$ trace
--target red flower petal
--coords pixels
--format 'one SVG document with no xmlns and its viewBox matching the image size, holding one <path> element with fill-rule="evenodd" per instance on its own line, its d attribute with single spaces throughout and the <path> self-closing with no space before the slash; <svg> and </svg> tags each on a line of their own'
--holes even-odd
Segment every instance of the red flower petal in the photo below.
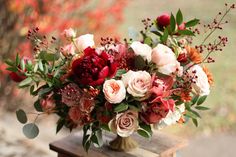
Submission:
<svg viewBox="0 0 236 157">
<path fill-rule="evenodd" d="M 15 72 L 11 72 L 9 75 L 12 80 L 16 82 L 20 82 L 24 80 L 24 79 L 27 77 L 22 74 L 19 74 Z"/>
<path fill-rule="evenodd" d="M 106 66 L 100 71 L 98 78 L 106 78 L 108 76 L 109 72 L 109 68 L 110 67 Z"/>
</svg>

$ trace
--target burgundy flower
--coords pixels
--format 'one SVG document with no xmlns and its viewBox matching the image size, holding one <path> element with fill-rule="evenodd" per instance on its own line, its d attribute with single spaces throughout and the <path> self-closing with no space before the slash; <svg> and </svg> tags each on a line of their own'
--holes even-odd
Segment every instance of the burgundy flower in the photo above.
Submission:
<svg viewBox="0 0 236 157">
<path fill-rule="evenodd" d="M 93 86 L 100 85 L 104 82 L 105 78 L 114 76 L 116 72 L 117 68 L 117 64 L 114 62 L 112 57 L 104 51 L 102 51 L 100 55 L 96 52 L 96 50 L 90 47 L 89 47 L 84 50 L 84 54 L 82 57 L 75 59 L 72 63 L 72 76 L 75 81 L 80 84 Z"/>
<path fill-rule="evenodd" d="M 20 82 L 24 80 L 25 78 L 26 80 L 26 77 L 23 73 L 19 72 L 11 72 L 9 75 L 12 80 L 16 82 Z"/>
</svg>

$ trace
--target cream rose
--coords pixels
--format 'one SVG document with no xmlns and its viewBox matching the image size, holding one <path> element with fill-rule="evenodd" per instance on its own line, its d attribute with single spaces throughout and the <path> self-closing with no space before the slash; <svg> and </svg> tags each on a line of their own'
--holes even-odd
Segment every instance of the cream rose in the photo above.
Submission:
<svg viewBox="0 0 236 157">
<path fill-rule="evenodd" d="M 111 79 L 112 80 L 107 80 L 103 85 L 103 92 L 107 101 L 113 104 L 119 103 L 123 101 L 121 100 L 124 100 L 126 96 L 126 90 L 124 84 L 121 80 L 117 80 Z"/>
<path fill-rule="evenodd" d="M 71 28 L 67 29 L 65 29 L 62 34 L 67 38 L 75 38 L 76 36 L 76 32 Z"/>
<path fill-rule="evenodd" d="M 136 71 L 129 70 L 127 73 L 122 75 L 122 80 L 127 88 L 127 92 L 133 96 L 136 97 L 145 97 L 151 86 L 151 77 L 149 73 L 145 71 Z"/>
<path fill-rule="evenodd" d="M 192 66 L 188 71 L 188 74 L 192 77 L 196 76 L 195 77 L 194 79 L 195 83 L 192 83 L 192 85 L 193 89 L 197 92 L 196 93 L 200 95 L 200 96 L 209 95 L 210 91 L 210 85 L 208 81 L 208 78 L 206 74 L 203 70 L 201 66 L 197 65 Z"/>
<path fill-rule="evenodd" d="M 139 126 L 138 123 L 138 113 L 134 111 L 130 110 L 126 111 L 127 112 L 117 114 L 116 117 L 109 122 L 109 126 L 112 131 L 116 133 L 120 136 L 122 137 L 126 137 L 130 136 L 133 132 L 137 130 Z"/>
<path fill-rule="evenodd" d="M 135 54 L 136 55 L 138 56 L 139 54 L 142 58 L 143 56 L 143 59 L 148 61 L 149 63 L 151 60 L 152 49 L 149 45 L 145 44 L 142 44 L 142 43 L 138 41 L 134 41 L 130 46 L 133 50 Z"/>
<path fill-rule="evenodd" d="M 156 64 L 159 72 L 167 75 L 171 75 L 173 73 L 177 73 L 177 75 L 181 76 L 182 74 L 183 68 L 181 67 L 179 62 L 178 62 L 174 53 L 170 48 L 162 44 L 158 44 L 152 51 L 152 62 Z"/>
<path fill-rule="evenodd" d="M 81 52 L 87 48 L 88 47 L 94 47 L 95 43 L 94 42 L 94 36 L 91 34 L 84 34 L 86 35 L 82 35 L 75 39 L 76 46 L 80 52 Z"/>
</svg>

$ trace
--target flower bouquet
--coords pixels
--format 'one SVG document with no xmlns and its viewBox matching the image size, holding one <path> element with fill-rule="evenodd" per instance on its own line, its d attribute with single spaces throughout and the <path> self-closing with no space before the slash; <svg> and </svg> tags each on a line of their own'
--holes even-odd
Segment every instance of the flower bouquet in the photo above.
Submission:
<svg viewBox="0 0 236 157">
<path fill-rule="evenodd" d="M 227 42 L 227 37 L 220 36 L 212 42 L 207 43 L 210 36 L 217 30 L 222 29 L 223 24 L 228 23 L 224 19 L 231 9 L 235 8 L 235 5 L 226 5 L 226 10 L 223 14 L 221 11 L 211 24 L 202 26 L 204 27 L 203 35 L 199 28 L 199 19 L 194 19 L 189 21 L 185 21 L 180 10 L 175 15 L 164 14 L 153 20 L 148 18 L 143 20 L 144 30 L 140 31 L 142 39 L 138 40 L 130 39 L 119 40 L 110 38 L 101 38 L 100 46 L 95 46 L 93 35 L 89 34 L 77 36 L 75 31 L 71 28 L 64 31 L 62 38 L 40 36 L 38 27 L 29 30 L 27 38 L 32 41 L 34 46 L 33 53 L 33 58 L 17 55 L 15 60 L 7 60 L 8 70 L 11 71 L 10 76 L 14 81 L 19 82 L 18 86 L 21 88 L 28 88 L 31 95 L 38 97 L 34 104 L 36 117 L 34 121 L 29 124 L 26 112 L 21 109 L 17 110 L 16 114 L 19 121 L 24 124 L 23 133 L 29 138 L 34 138 L 38 135 L 39 130 L 36 124 L 39 116 L 43 114 L 54 114 L 58 116 L 56 132 L 58 132 L 64 127 L 68 128 L 72 130 L 77 127 L 83 128 L 83 146 L 87 152 L 91 144 L 98 146 L 102 146 L 102 130 L 111 131 L 118 135 L 118 138 L 110 143 L 110 147 L 117 150 L 128 150 L 137 145 L 133 141 L 129 141 L 128 148 L 121 147 L 123 142 L 118 142 L 124 139 L 126 139 L 135 132 L 144 137 L 149 138 L 152 136 L 152 130 L 177 123 L 186 123 L 190 118 L 197 127 L 200 116 L 198 110 L 209 110 L 203 104 L 210 92 L 210 87 L 213 82 L 212 76 L 208 69 L 202 64 L 215 62 L 211 55 L 217 51 L 221 51 Z M 199 34 L 205 37 L 201 43 L 193 46 L 193 39 Z"/>
</svg>

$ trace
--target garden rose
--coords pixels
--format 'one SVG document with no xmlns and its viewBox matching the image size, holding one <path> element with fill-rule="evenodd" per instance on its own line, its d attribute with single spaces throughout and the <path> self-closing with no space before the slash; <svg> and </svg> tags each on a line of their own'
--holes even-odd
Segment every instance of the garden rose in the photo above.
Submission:
<svg viewBox="0 0 236 157">
<path fill-rule="evenodd" d="M 210 91 L 210 85 L 208 81 L 208 78 L 206 74 L 203 70 L 201 66 L 197 65 L 192 66 L 188 71 L 188 74 L 192 77 L 196 76 L 195 77 L 194 79 L 195 83 L 192 83 L 192 86 L 193 88 L 200 96 L 209 95 Z"/>
<path fill-rule="evenodd" d="M 157 65 L 158 69 L 159 72 L 167 75 L 171 75 L 173 73 L 178 72 L 178 75 L 182 76 L 183 67 L 181 67 L 179 62 L 178 62 L 174 53 L 170 48 L 162 44 L 159 44 L 153 49 L 152 54 L 152 62 L 153 62 Z"/>
<path fill-rule="evenodd" d="M 70 39 L 71 38 L 75 38 L 76 36 L 76 32 L 71 28 L 67 29 L 65 29 L 62 34 L 67 38 Z"/>
<path fill-rule="evenodd" d="M 163 28 L 168 26 L 169 24 L 170 26 L 170 15 L 166 13 L 163 14 L 158 17 L 157 17 L 156 21 L 157 19 L 157 24 L 159 28 L 163 29 Z"/>
<path fill-rule="evenodd" d="M 144 44 L 138 41 L 134 41 L 130 46 L 133 50 L 135 54 L 136 55 L 138 56 L 139 54 L 142 58 L 143 56 L 143 59 L 148 61 L 149 63 L 151 60 L 152 49 L 149 45 L 145 44 Z"/>
<path fill-rule="evenodd" d="M 73 79 L 80 84 L 85 85 L 89 85 L 93 86 L 100 85 L 105 81 L 105 78 L 114 76 L 116 72 L 117 68 L 117 63 L 115 63 L 109 54 L 108 54 L 104 51 L 99 55 L 96 51 L 96 50 L 90 47 L 89 47 L 84 50 L 84 55 L 72 61 L 72 75 Z"/>
<path fill-rule="evenodd" d="M 50 113 L 55 107 L 56 106 L 55 103 L 54 99 L 52 98 L 52 94 L 49 95 L 45 98 L 40 100 L 40 104 L 43 110 L 44 111 Z"/>
<path fill-rule="evenodd" d="M 122 81 L 121 80 L 117 80 L 111 79 L 112 80 L 107 80 L 103 85 L 103 92 L 107 101 L 114 104 L 119 103 L 123 100 L 125 99 L 126 93 L 125 87 Z"/>
<path fill-rule="evenodd" d="M 83 95 L 80 100 L 79 102 L 80 110 L 83 112 L 89 114 L 87 113 L 91 113 L 95 106 L 95 102 L 93 98 L 90 97 L 92 96 L 87 96 Z"/>
<path fill-rule="evenodd" d="M 145 71 L 136 71 L 129 70 L 127 73 L 122 75 L 122 80 L 127 88 L 127 92 L 133 96 L 136 97 L 145 97 L 151 86 L 151 77 L 149 73 Z"/>
<path fill-rule="evenodd" d="M 62 48 L 62 53 L 65 57 L 73 55 L 75 55 L 75 45 L 74 47 L 73 43 L 70 44 L 63 47 Z"/>
<path fill-rule="evenodd" d="M 94 42 L 94 36 L 91 34 L 84 34 L 86 35 L 82 35 L 75 39 L 74 38 L 76 46 L 76 47 L 78 50 L 80 52 L 84 51 L 86 48 L 90 47 L 94 47 L 95 43 Z"/>
<path fill-rule="evenodd" d="M 116 133 L 120 136 L 122 137 L 126 137 L 130 136 L 133 132 L 137 130 L 139 125 L 138 124 L 138 113 L 134 111 L 130 110 L 127 111 L 122 113 L 117 114 L 116 117 L 109 122 L 109 126 L 112 131 Z"/>
<path fill-rule="evenodd" d="M 81 120 L 82 114 L 80 109 L 79 106 L 73 106 L 75 107 L 71 107 L 68 114 L 69 114 L 70 119 L 75 123 L 77 123 Z"/>
</svg>

